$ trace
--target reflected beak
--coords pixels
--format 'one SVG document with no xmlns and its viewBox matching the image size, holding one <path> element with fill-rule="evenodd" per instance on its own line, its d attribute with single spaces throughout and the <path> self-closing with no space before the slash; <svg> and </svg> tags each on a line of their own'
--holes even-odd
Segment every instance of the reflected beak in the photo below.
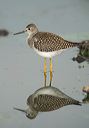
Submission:
<svg viewBox="0 0 89 128">
<path fill-rule="evenodd" d="M 21 112 L 27 113 L 26 110 L 21 109 L 13 107 L 15 108 L 12 108 L 18 111 L 22 111 Z"/>
<path fill-rule="evenodd" d="M 26 30 L 23 30 L 23 31 L 16 33 L 12 34 L 15 35 L 21 34 L 26 32 Z"/>
</svg>

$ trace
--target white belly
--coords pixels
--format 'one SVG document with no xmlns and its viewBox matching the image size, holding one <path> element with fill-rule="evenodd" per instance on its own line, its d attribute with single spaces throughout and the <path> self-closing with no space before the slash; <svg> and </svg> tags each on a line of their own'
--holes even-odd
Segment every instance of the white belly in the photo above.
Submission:
<svg viewBox="0 0 89 128">
<path fill-rule="evenodd" d="M 38 51 L 38 50 L 34 48 L 34 49 L 36 52 L 38 54 L 43 57 L 49 58 L 53 58 L 52 57 L 62 53 L 65 49 L 62 49 L 58 51 L 48 52 L 44 52 Z"/>
</svg>

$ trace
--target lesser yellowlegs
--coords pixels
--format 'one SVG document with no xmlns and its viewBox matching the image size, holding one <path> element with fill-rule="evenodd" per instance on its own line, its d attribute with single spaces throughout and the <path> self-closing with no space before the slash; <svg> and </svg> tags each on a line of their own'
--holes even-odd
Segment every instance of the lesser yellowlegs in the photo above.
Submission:
<svg viewBox="0 0 89 128">
<path fill-rule="evenodd" d="M 74 47 L 79 45 L 79 43 L 72 42 L 65 40 L 61 37 L 55 34 L 47 32 L 40 32 L 36 26 L 35 24 L 31 24 L 27 25 L 25 30 L 21 32 L 15 33 L 14 35 L 20 34 L 26 32 L 28 32 L 28 42 L 29 46 L 35 50 L 40 56 L 44 57 L 44 73 L 45 87 L 46 85 L 46 68 L 47 70 L 46 63 L 46 58 L 50 58 L 50 85 L 51 87 L 52 75 L 52 57 L 61 53 L 66 49 L 70 47 Z"/>
<path fill-rule="evenodd" d="M 82 104 L 78 101 L 68 96 L 62 92 L 58 89 L 57 88 L 48 86 L 49 87 L 43 87 L 37 90 L 31 95 L 28 97 L 27 102 L 28 108 L 27 110 L 23 110 L 18 108 L 14 108 L 14 109 L 24 112 L 28 118 L 33 119 L 37 116 L 38 112 L 47 112 L 59 109 L 60 108 L 67 105 L 80 105 Z"/>
</svg>

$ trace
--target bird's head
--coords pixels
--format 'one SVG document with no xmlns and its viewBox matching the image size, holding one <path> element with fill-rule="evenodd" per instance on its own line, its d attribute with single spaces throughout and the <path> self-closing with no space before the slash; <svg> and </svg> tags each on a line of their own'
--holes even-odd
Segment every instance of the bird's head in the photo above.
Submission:
<svg viewBox="0 0 89 128">
<path fill-rule="evenodd" d="M 30 24 L 26 26 L 26 30 L 29 35 L 29 36 L 37 33 L 38 31 L 38 30 L 35 24 Z"/>
<path fill-rule="evenodd" d="M 30 108 L 29 108 L 25 110 L 17 108 L 14 108 L 14 109 L 22 112 L 25 113 L 26 117 L 30 119 L 32 119 L 36 118 L 36 117 L 38 113 L 37 111 L 33 110 Z"/>
<path fill-rule="evenodd" d="M 20 32 L 14 33 L 13 35 L 21 34 L 27 32 L 29 36 L 32 36 L 38 32 L 38 29 L 35 24 L 32 23 L 32 24 L 27 25 L 25 29 L 26 30 L 24 30 Z"/>
</svg>

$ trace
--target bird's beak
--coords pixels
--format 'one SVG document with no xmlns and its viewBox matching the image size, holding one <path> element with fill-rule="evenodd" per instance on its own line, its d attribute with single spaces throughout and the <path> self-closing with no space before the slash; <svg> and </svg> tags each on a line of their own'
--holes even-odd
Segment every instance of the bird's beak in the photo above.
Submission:
<svg viewBox="0 0 89 128">
<path fill-rule="evenodd" d="M 23 31 L 12 34 L 15 35 L 21 34 L 26 32 L 26 30 L 23 30 Z"/>
<path fill-rule="evenodd" d="M 14 106 L 13 110 L 14 109 L 18 111 L 22 111 L 21 112 L 27 113 L 27 111 L 22 109 L 16 108 Z"/>
</svg>

